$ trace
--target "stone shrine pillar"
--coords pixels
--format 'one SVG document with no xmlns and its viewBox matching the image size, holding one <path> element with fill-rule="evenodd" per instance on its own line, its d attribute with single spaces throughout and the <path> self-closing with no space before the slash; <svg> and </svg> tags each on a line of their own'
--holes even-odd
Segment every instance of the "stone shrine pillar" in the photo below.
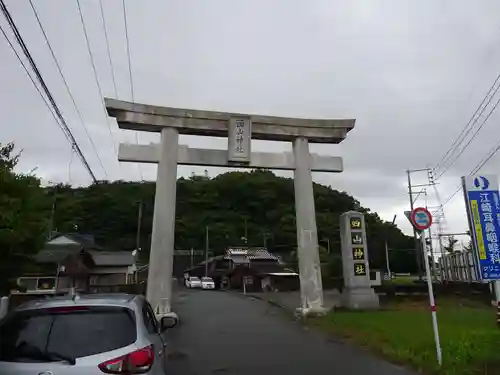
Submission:
<svg viewBox="0 0 500 375">
<path fill-rule="evenodd" d="M 161 132 L 161 142 L 160 159 L 158 165 L 151 242 L 151 249 L 149 263 L 147 297 L 159 317 L 171 312 L 173 259 L 174 251 L 175 219 L 177 174 L 178 142 L 179 135 L 177 129 L 170 127 L 164 127 Z"/>
<path fill-rule="evenodd" d="M 311 169 L 311 165 L 308 140 L 305 138 L 296 138 L 293 143 L 293 150 L 295 159 L 294 184 L 296 216 L 297 238 L 297 252 L 299 264 L 299 271 L 301 294 L 301 302 L 300 311 L 302 315 L 306 315 L 310 313 L 324 313 L 322 283 L 320 263 L 318 248 L 318 240 L 315 211 L 315 207 Z"/>
<path fill-rule="evenodd" d="M 341 242 L 344 283 L 344 287 L 341 298 L 343 307 L 351 309 L 379 309 L 379 301 L 378 296 L 370 284 L 370 277 L 368 253 L 364 215 L 362 213 L 354 211 L 350 211 L 342 214 L 340 218 Z"/>
</svg>

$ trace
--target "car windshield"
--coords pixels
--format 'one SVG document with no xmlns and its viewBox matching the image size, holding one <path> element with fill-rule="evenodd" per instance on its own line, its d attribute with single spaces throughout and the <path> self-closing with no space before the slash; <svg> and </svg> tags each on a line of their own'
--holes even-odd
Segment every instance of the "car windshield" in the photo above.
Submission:
<svg viewBox="0 0 500 375">
<path fill-rule="evenodd" d="M 197 277 L 191 277 L 190 280 L 193 281 L 199 281 L 201 280 Z"/>
<path fill-rule="evenodd" d="M 203 277 L 202 280 L 204 282 L 213 282 L 212 278 L 208 277 Z"/>
<path fill-rule="evenodd" d="M 0 324 L 0 361 L 17 362 L 41 362 L 64 361 L 74 364 L 75 359 L 113 350 L 130 345 L 136 341 L 136 324 L 131 310 L 125 308 L 113 307 L 61 307 L 63 308 L 31 310 L 16 312 L 4 319 Z"/>
</svg>

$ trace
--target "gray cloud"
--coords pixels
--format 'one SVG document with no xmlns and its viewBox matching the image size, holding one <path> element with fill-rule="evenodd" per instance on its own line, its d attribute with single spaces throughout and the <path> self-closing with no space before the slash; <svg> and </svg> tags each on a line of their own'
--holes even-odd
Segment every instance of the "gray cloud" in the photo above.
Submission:
<svg viewBox="0 0 500 375">
<path fill-rule="evenodd" d="M 407 206 L 405 169 L 435 164 L 457 136 L 495 78 L 500 57 L 495 47 L 500 37 L 498 22 L 500 3 L 493 1 L 415 1 L 388 0 L 351 2 L 327 0 L 303 2 L 286 0 L 241 2 L 229 1 L 127 1 L 135 101 L 168 106 L 315 118 L 357 118 L 356 127 L 341 145 L 311 145 L 312 152 L 344 156 L 346 170 L 343 174 L 314 174 L 316 181 L 351 193 L 364 204 L 390 220 L 395 212 L 401 213 Z M 19 169 L 27 171 L 37 167 L 37 173 L 46 180 L 88 184 L 90 180 L 5 42 L 0 40 L 0 111 L 3 115 L 0 142 L 14 141 L 24 153 Z M 134 133 L 118 130 L 113 119 L 105 120 L 101 101 L 90 63 L 75 1 L 37 0 L 35 4 L 96 148 L 110 179 L 155 179 L 156 167 L 118 163 L 114 149 L 120 141 L 137 142 Z M 62 83 L 27 1 L 8 0 L 7 4 L 48 84 L 98 177 L 104 179 L 104 173 Z M 121 0 L 103 2 L 119 99 L 131 100 Z M 438 188 L 444 198 L 453 192 L 461 175 L 468 173 L 500 138 L 496 125 L 499 115 L 495 113 L 476 139 L 444 176 Z M 115 96 L 98 3 L 81 0 L 103 96 Z M 459 195 L 447 206 L 449 228 L 460 230 L 466 226 Z M 224 148 L 227 143 L 224 139 L 181 137 L 182 143 L 197 147 Z M 290 144 L 254 142 L 255 150 L 291 150 Z M 202 173 L 204 168 L 180 167 L 179 174 Z M 139 143 L 159 140 L 157 135 L 139 134 Z M 495 173 L 495 157 L 483 170 Z M 428 202 L 434 204 L 436 199 L 429 191 Z M 210 169 L 210 174 L 222 173 L 224 169 Z M 397 223 L 409 230 L 404 218 Z M 110 137 L 107 120 L 114 134 Z"/>
</svg>

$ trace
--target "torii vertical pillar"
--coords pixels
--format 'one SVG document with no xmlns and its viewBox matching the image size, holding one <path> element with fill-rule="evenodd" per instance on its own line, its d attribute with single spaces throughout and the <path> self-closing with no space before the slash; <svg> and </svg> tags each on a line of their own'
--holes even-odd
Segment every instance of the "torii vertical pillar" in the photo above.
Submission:
<svg viewBox="0 0 500 375">
<path fill-rule="evenodd" d="M 318 249 L 318 242 L 311 168 L 309 148 L 309 144 L 307 138 L 296 138 L 293 143 L 293 147 L 295 163 L 294 178 L 294 184 L 296 215 L 297 238 L 300 282 L 301 290 L 301 304 L 300 311 L 302 315 L 306 315 L 310 313 L 324 313 L 322 283 L 319 254 Z"/>
<path fill-rule="evenodd" d="M 151 244 L 148 279 L 147 299 L 155 304 L 154 308 L 157 315 L 161 316 L 171 312 L 172 284 L 173 261 L 175 230 L 176 188 L 177 176 L 178 144 L 178 130 L 171 127 L 164 127 L 161 132 L 161 144 L 160 159 L 158 165 Z"/>
</svg>

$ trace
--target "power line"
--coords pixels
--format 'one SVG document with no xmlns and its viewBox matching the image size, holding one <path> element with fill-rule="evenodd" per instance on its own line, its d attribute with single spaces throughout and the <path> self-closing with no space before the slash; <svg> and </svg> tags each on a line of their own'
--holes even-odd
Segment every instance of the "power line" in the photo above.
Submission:
<svg viewBox="0 0 500 375">
<path fill-rule="evenodd" d="M 481 102 L 473 114 L 470 118 L 467 123 L 453 143 L 441 159 L 437 164 L 435 169 L 438 170 L 442 163 L 446 163 L 446 159 L 450 152 L 453 153 L 458 146 L 457 143 L 462 142 L 464 138 L 467 134 L 463 135 L 468 129 L 471 123 L 475 118 L 479 111 L 484 110 L 483 105 L 487 100 L 490 94 L 499 80 L 500 78 L 500 74 L 499 74 L 490 88 L 483 98 Z M 494 97 L 491 95 L 489 101 Z M 490 103 L 488 102 L 484 108 Z"/>
<path fill-rule="evenodd" d="M 498 99 L 488 114 L 481 123 L 472 136 L 466 144 L 460 151 L 453 161 L 439 174 L 436 179 L 438 179 L 450 169 L 454 164 L 471 143 L 477 136 L 485 124 L 489 119 L 500 103 L 500 99 Z"/>
<path fill-rule="evenodd" d="M 127 14 L 125 0 L 122 0 L 125 30 L 126 44 L 127 48 L 128 64 L 130 87 L 132 102 L 135 102 L 134 88 L 132 70 L 131 65 L 131 61 L 130 46 L 128 33 Z"/>
<path fill-rule="evenodd" d="M 55 121 L 58 126 L 62 129 L 64 134 L 66 138 L 70 141 L 69 137 L 64 131 L 59 121 L 50 105 L 48 101 L 43 95 L 40 89 L 31 75 L 28 69 L 18 53 L 11 42 L 2 26 L 0 24 L 0 30 L 3 35 L 8 43 L 10 47 L 15 54 L 18 60 L 22 66 L 27 75 L 43 101 L 44 101 L 45 105 L 51 114 Z"/>
<path fill-rule="evenodd" d="M 437 164 L 435 168 L 436 171 L 444 165 L 451 159 L 458 148 L 463 143 L 465 139 L 479 119 L 489 104 L 500 88 L 499 82 L 500 78 L 500 74 L 499 74 L 490 88 L 483 98 L 481 102 L 459 135 L 455 140 L 450 147 Z M 441 175 L 436 178 L 439 178 L 442 174 Z"/>
<path fill-rule="evenodd" d="M 500 149 L 500 139 L 490 150 L 487 154 L 476 166 L 468 175 L 473 175 L 479 171 Z M 460 191 L 461 185 L 459 185 L 452 195 L 447 198 L 443 204 L 443 206 L 450 202 L 453 197 Z"/>
<path fill-rule="evenodd" d="M 90 47 L 90 42 L 88 36 L 87 30 L 84 19 L 80 3 L 80 0 L 76 0 L 80 17 L 81 22 L 86 44 L 90 59 L 96 84 L 99 92 L 101 104 L 103 110 L 105 123 L 106 123 L 112 140 L 114 149 L 116 154 L 118 154 L 115 143 L 110 124 L 109 125 L 108 117 L 103 97 L 102 89 L 100 85 L 92 51 Z"/>
<path fill-rule="evenodd" d="M 490 151 L 489 155 L 486 156 L 474 170 L 469 174 L 474 174 L 478 172 L 498 151 L 499 149 L 500 151 L 500 140 Z"/>
<path fill-rule="evenodd" d="M 91 168 L 81 150 L 78 144 L 66 122 L 55 101 L 42 76 L 27 47 L 20 33 L 5 4 L 4 0 L 0 0 L 0 8 L 9 25 L 12 30 L 17 41 L 28 61 L 40 84 L 56 114 L 60 121 L 60 127 L 75 151 L 78 155 L 86 169 L 95 183 L 98 182 Z"/>
<path fill-rule="evenodd" d="M 110 65 L 112 81 L 113 83 L 115 97 L 118 98 L 117 88 L 116 83 L 112 58 L 110 48 L 109 40 L 106 25 L 105 16 L 103 6 L 103 1 L 99 0 L 101 17 L 102 21 L 105 39 L 107 48 L 107 52 Z"/>
<path fill-rule="evenodd" d="M 460 190 L 460 186 L 461 188 L 460 184 L 456 189 L 452 195 L 451 195 L 446 199 L 445 200 L 442 205 L 443 207 L 450 202 L 453 198 Z"/>
<path fill-rule="evenodd" d="M 132 102 L 135 102 L 135 97 L 132 71 L 131 60 L 130 45 L 128 31 L 127 13 L 125 0 L 122 0 L 123 12 L 126 42 L 128 61 L 129 78 L 131 95 Z M 140 174 L 141 180 L 144 180 L 143 175 L 142 169 L 140 165 L 138 165 L 139 172 Z M 139 137 L 138 132 L 135 132 L 135 139 L 137 144 L 139 144 Z"/>
<path fill-rule="evenodd" d="M 426 191 L 425 188 L 423 189 L 421 189 L 413 199 L 413 203 L 414 205 L 422 193 L 424 193 Z"/>
<path fill-rule="evenodd" d="M 29 0 L 30 5 L 33 11 L 46 43 L 49 49 L 53 59 L 55 63 L 59 73 L 63 81 L 67 92 L 79 117 L 80 121 L 82 125 L 85 130 L 87 137 L 92 147 L 103 170 L 107 179 L 107 172 L 100 157 L 96 147 L 85 123 L 82 114 L 77 105 L 76 102 L 64 75 L 61 67 L 53 49 L 43 26 L 40 19 L 37 11 L 32 1 L 33 0 Z"/>
</svg>

